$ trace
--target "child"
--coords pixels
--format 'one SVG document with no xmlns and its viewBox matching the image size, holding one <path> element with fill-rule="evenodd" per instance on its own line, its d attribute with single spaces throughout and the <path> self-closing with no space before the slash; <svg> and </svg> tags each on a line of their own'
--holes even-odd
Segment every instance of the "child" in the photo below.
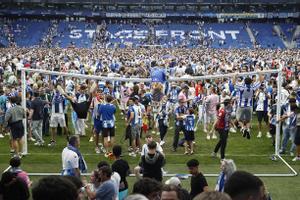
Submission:
<svg viewBox="0 0 300 200">
<path fill-rule="evenodd" d="M 195 124 L 195 120 L 194 109 L 189 107 L 187 116 L 185 118 L 185 129 L 184 134 L 186 143 L 185 148 L 185 153 L 183 154 L 188 154 L 192 155 L 194 152 L 193 142 L 195 138 L 194 133 Z"/>
<path fill-rule="evenodd" d="M 167 101 L 167 97 L 164 97 L 158 113 L 157 116 L 157 121 L 159 129 L 160 139 L 160 145 L 166 144 L 165 143 L 164 138 L 167 132 L 168 128 L 168 124 L 169 106 L 169 102 Z"/>
</svg>

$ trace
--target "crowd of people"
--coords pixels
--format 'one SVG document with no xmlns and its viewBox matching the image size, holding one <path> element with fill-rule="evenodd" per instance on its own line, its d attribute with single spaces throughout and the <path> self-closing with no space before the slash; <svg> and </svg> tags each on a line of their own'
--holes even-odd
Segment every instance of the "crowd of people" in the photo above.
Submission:
<svg viewBox="0 0 300 200">
<path fill-rule="evenodd" d="M 48 199 L 79 200 L 87 199 L 108 200 L 171 200 L 244 200 L 248 199 L 267 200 L 271 198 L 265 187 L 263 182 L 257 177 L 245 171 L 237 171 L 234 161 L 229 159 L 223 159 L 221 162 L 221 171 L 216 184 L 215 188 L 209 187 L 206 179 L 201 171 L 199 161 L 195 159 L 189 160 L 186 165 L 191 176 L 190 187 L 190 191 L 186 190 L 182 185 L 181 180 L 183 177 L 177 176 L 171 177 L 162 184 L 162 173 L 156 174 L 152 172 L 161 172 L 161 166 L 156 164 L 161 162 L 156 159 L 155 144 L 154 141 L 147 143 L 148 153 L 147 151 L 146 165 L 142 163 L 143 177 L 137 176 L 137 179 L 133 185 L 132 190 L 129 195 L 127 178 L 130 172 L 130 168 L 127 161 L 120 157 L 122 154 L 122 147 L 118 145 L 113 146 L 113 153 L 114 159 L 111 165 L 105 161 L 99 161 L 96 169 L 92 171 L 89 180 L 84 176 L 80 176 L 80 152 L 75 153 L 74 148 L 78 148 L 79 140 L 78 136 L 71 136 L 69 140 L 69 144 L 64 150 L 63 154 L 63 159 L 68 159 L 68 165 L 73 167 L 64 172 L 62 176 L 47 176 L 41 179 L 32 186 L 32 182 L 26 172 L 21 169 L 21 160 L 18 156 L 10 159 L 10 167 L 2 174 L 0 184 L 0 199 L 4 199 L 25 200 L 30 198 L 30 193 L 34 200 Z M 68 154 L 69 158 L 64 158 Z"/>
<path fill-rule="evenodd" d="M 186 49 L 182 48 L 172 49 L 101 49 L 93 50 L 72 48 L 68 49 L 31 49 L 12 48 L 0 50 L 0 139 L 9 134 L 11 152 L 15 157 L 22 158 L 23 137 L 25 133 L 23 120 L 26 116 L 28 139 L 38 146 L 45 146 L 44 134 L 51 134 L 48 146 L 55 148 L 59 129 L 67 136 L 69 143 L 62 153 L 63 167 L 62 175 L 76 177 L 87 170 L 85 160 L 79 149 L 79 136 L 89 135 L 97 154 L 103 153 L 107 157 L 115 157 L 118 165 L 99 164 L 99 169 L 92 172 L 95 183 L 91 189 L 83 183 L 78 184 L 76 196 L 84 187 L 84 193 L 91 199 L 105 199 L 102 195 L 109 195 L 109 200 L 120 195 L 123 200 L 128 192 L 121 192 L 128 188 L 126 181 L 128 163 L 120 158 L 121 148 L 115 141 L 116 117 L 125 121 L 125 138 L 129 141 L 128 146 L 129 156 L 135 157 L 141 153 L 141 162 L 133 170 L 137 177 L 146 177 L 151 179 L 142 179 L 132 192 L 139 193 L 150 199 L 161 199 L 166 193 L 181 195 L 179 187 L 162 186 L 153 181 L 162 182 L 166 157 L 163 151 L 164 146 L 171 145 L 174 153 L 180 145 L 185 147 L 184 154 L 191 155 L 195 153 L 194 145 L 199 134 L 195 134 L 202 127 L 207 140 L 220 138 L 210 156 L 216 157 L 219 150 L 222 164 L 227 163 L 226 149 L 229 132 L 240 132 L 242 136 L 248 139 L 254 136 L 260 138 L 264 135 L 270 139 L 270 145 L 275 145 L 276 125 L 282 122 L 282 138 L 280 154 L 287 153 L 288 142 L 291 137 L 292 145 L 289 151 L 294 161 L 300 160 L 300 113 L 299 109 L 300 93 L 300 67 L 299 50 L 272 50 L 268 49 L 246 50 Z M 110 81 L 69 78 L 57 75 L 48 75 L 37 73 L 26 73 L 26 108 L 21 106 L 21 71 L 22 67 L 37 69 L 107 77 L 111 77 Z M 197 159 L 186 163 L 192 176 L 190 199 L 203 191 L 209 191 L 204 175 L 199 172 Z M 247 187 L 263 187 L 262 182 L 252 175 L 242 172 L 229 184 L 227 190 L 232 199 L 241 194 L 230 187 L 243 187 L 238 181 L 245 181 L 240 176 L 248 177 Z M 49 187 L 49 183 L 63 182 L 66 187 L 71 182 L 59 177 L 46 177 L 33 190 L 33 199 L 45 199 L 45 187 Z M 271 69 L 283 69 L 282 93 L 277 95 L 278 81 L 278 74 L 262 74 L 261 71 Z M 225 175 L 225 171 L 219 177 L 217 191 L 226 191 Z M 145 188 L 147 193 L 140 192 L 143 184 L 153 184 L 157 190 L 153 192 L 150 186 Z M 258 121 L 258 132 L 254 132 L 253 113 L 255 111 Z M 257 75 L 240 77 L 238 73 L 256 71 Z M 169 82 L 169 79 L 181 77 L 191 79 L 188 81 Z M 91 120 L 93 125 L 92 132 L 86 133 L 87 120 Z M 281 105 L 280 120 L 276 116 L 276 106 L 280 101 Z M 171 144 L 166 144 L 166 134 L 172 134 L 173 140 Z M 205 79 L 205 75 L 220 75 L 219 79 Z M 193 189 L 194 184 L 203 186 L 200 192 Z M 146 145 L 142 146 L 141 135 L 146 135 Z M 151 134 L 159 134 L 159 141 L 154 141 Z M 222 74 L 232 73 L 232 78 L 222 78 Z M 149 82 L 140 82 L 137 78 L 149 78 Z M 113 77 L 128 78 L 123 81 L 116 81 Z M 267 129 L 262 128 L 263 121 L 267 124 Z M 116 116 L 119 108 L 121 116 Z M 201 76 L 203 80 L 193 79 Z M 185 136 L 180 139 L 180 132 Z M 73 126 L 75 137 L 71 132 Z M 248 185 L 253 180 L 252 186 Z M 222 198 L 231 199 L 227 196 Z"/>
</svg>

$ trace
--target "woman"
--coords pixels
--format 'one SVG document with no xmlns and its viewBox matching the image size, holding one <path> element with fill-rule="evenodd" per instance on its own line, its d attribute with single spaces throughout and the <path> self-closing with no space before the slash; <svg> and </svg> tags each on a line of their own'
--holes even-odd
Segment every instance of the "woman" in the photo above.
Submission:
<svg viewBox="0 0 300 200">
<path fill-rule="evenodd" d="M 222 160 L 221 161 L 221 171 L 217 180 L 217 185 L 216 183 L 215 191 L 224 192 L 224 187 L 226 182 L 229 178 L 236 170 L 236 166 L 233 160 L 229 159 L 224 159 Z"/>
</svg>

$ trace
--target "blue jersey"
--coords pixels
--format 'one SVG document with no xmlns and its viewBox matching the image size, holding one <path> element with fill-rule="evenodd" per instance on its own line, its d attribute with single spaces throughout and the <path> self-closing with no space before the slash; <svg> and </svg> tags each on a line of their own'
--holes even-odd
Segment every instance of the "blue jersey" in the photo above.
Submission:
<svg viewBox="0 0 300 200">
<path fill-rule="evenodd" d="M 177 115 L 182 115 L 186 114 L 187 110 L 187 107 L 185 106 L 178 106 L 175 110 L 175 119 Z M 184 120 L 177 120 L 176 118 L 175 122 L 176 126 L 184 125 Z"/>
<path fill-rule="evenodd" d="M 103 128 L 113 128 L 115 125 L 115 117 L 114 115 L 116 111 L 116 109 L 115 105 L 107 103 L 108 104 L 101 104 L 98 108 L 98 112 L 103 125 Z"/>
<path fill-rule="evenodd" d="M 239 92 L 239 107 L 251 107 L 253 103 L 253 97 L 255 90 L 256 90 L 260 87 L 261 83 L 259 82 L 249 85 L 243 84 L 237 84 L 237 88 Z"/>
<path fill-rule="evenodd" d="M 187 115 L 185 119 L 185 130 L 188 131 L 194 131 L 195 125 L 195 115 Z"/>
<path fill-rule="evenodd" d="M 165 70 L 158 68 L 155 67 L 155 69 L 154 67 L 151 73 L 151 76 L 152 82 L 156 82 L 165 83 L 166 81 L 166 75 Z"/>
</svg>

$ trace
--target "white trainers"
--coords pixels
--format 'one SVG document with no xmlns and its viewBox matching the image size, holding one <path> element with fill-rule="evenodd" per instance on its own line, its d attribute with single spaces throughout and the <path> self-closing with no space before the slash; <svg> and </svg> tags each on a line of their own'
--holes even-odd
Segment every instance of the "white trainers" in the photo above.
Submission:
<svg viewBox="0 0 300 200">
<path fill-rule="evenodd" d="M 257 138 L 261 138 L 262 136 L 262 132 L 260 130 L 257 136 Z"/>
<path fill-rule="evenodd" d="M 231 127 L 229 131 L 232 133 L 236 133 L 236 129 L 232 127 Z"/>
<path fill-rule="evenodd" d="M 208 132 L 207 129 L 204 129 L 204 132 L 207 133 Z"/>
<path fill-rule="evenodd" d="M 268 138 L 272 138 L 272 134 L 271 136 L 270 132 L 267 132 L 266 137 Z"/>
<path fill-rule="evenodd" d="M 130 151 L 129 156 L 133 157 L 137 157 L 136 156 L 135 152 L 131 152 Z"/>
<path fill-rule="evenodd" d="M 36 140 L 32 137 L 31 137 L 27 140 L 30 141 L 35 142 Z"/>
<path fill-rule="evenodd" d="M 213 133 L 212 139 L 217 139 L 217 136 L 214 134 Z"/>
<path fill-rule="evenodd" d="M 169 127 L 169 130 L 172 130 L 173 128 L 173 126 Z"/>
<path fill-rule="evenodd" d="M 159 146 L 163 146 L 165 143 L 166 142 L 162 140 L 159 144 L 161 145 Z"/>
<path fill-rule="evenodd" d="M 211 153 L 211 157 L 215 158 L 216 156 L 217 158 L 217 153 L 213 152 Z"/>
<path fill-rule="evenodd" d="M 210 140 L 210 135 L 207 135 L 206 138 L 208 140 Z"/>
<path fill-rule="evenodd" d="M 290 152 L 290 156 L 294 156 L 294 154 L 291 150 Z"/>
<path fill-rule="evenodd" d="M 101 153 L 99 148 L 97 147 L 95 147 L 95 151 L 98 155 L 99 154 Z"/>
<path fill-rule="evenodd" d="M 89 142 L 93 142 L 94 140 L 94 138 L 92 137 L 90 137 Z"/>
<path fill-rule="evenodd" d="M 298 161 L 300 160 L 300 157 L 298 156 L 296 157 L 292 160 L 293 162 Z"/>
<path fill-rule="evenodd" d="M 4 138 L 3 134 L 0 134 L 0 138 Z"/>
</svg>

